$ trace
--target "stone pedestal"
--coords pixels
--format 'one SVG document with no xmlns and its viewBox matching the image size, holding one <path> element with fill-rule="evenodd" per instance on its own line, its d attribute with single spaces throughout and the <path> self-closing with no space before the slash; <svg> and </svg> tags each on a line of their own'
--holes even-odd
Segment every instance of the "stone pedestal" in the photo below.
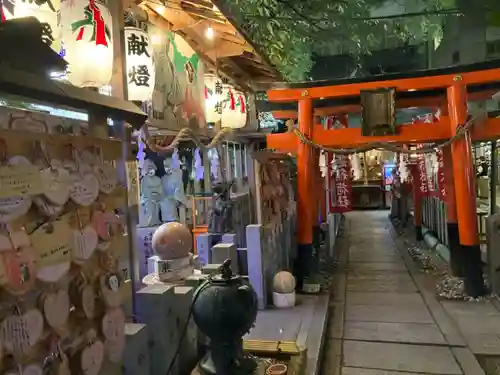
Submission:
<svg viewBox="0 0 500 375">
<path fill-rule="evenodd" d="M 181 281 L 194 274 L 194 258 L 192 254 L 187 257 L 170 260 L 162 260 L 157 256 L 153 256 L 148 259 L 148 274 L 142 279 L 144 284 L 151 285 L 159 283 L 176 283 Z"/>
</svg>

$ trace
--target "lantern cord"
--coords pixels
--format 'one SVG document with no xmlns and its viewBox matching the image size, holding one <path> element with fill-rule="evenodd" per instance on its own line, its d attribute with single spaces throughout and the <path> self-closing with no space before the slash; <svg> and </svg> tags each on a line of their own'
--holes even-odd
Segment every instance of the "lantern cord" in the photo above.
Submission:
<svg viewBox="0 0 500 375">
<path fill-rule="evenodd" d="M 181 129 L 169 145 L 165 145 L 162 143 L 166 140 L 159 142 L 154 142 L 149 132 L 148 123 L 147 121 L 142 128 L 142 139 L 151 150 L 158 153 L 166 153 L 178 147 L 181 141 L 193 141 L 198 148 L 205 150 L 215 148 L 220 143 L 232 134 L 232 130 L 228 128 L 224 128 L 217 132 L 215 135 L 207 145 L 203 144 L 199 137 L 195 133 L 191 128 L 185 128 Z"/>
<path fill-rule="evenodd" d="M 307 144 L 315 148 L 340 155 L 347 155 L 366 152 L 367 151 L 375 149 L 379 149 L 408 154 L 422 154 L 433 153 L 450 145 L 465 136 L 470 130 L 475 123 L 481 121 L 483 116 L 479 116 L 475 117 L 471 117 L 464 125 L 459 125 L 457 128 L 456 134 L 446 141 L 441 143 L 437 143 L 430 147 L 421 148 L 417 150 L 410 150 L 397 146 L 390 142 L 376 142 L 368 144 L 358 148 L 340 148 L 340 149 L 325 147 L 313 141 L 297 129 L 293 129 L 293 133 L 300 139 L 301 143 Z"/>
</svg>

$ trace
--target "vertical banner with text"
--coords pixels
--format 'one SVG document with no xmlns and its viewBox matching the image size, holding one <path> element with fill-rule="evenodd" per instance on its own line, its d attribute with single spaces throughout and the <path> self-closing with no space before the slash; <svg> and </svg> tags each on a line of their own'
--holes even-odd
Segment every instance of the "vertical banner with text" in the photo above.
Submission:
<svg viewBox="0 0 500 375">
<path fill-rule="evenodd" d="M 438 172 L 437 172 L 439 195 L 440 200 L 445 201 L 447 196 L 445 182 L 444 160 L 443 155 L 443 151 L 439 149 L 436 153 L 437 160 L 438 166 Z"/>
<path fill-rule="evenodd" d="M 422 197 L 428 196 L 429 190 L 429 184 L 427 176 L 425 154 L 417 154 L 417 163 L 416 168 L 418 180 L 414 182 L 414 188 L 416 188 L 418 194 Z M 423 145 L 417 145 L 417 149 L 423 148 Z"/>
<path fill-rule="evenodd" d="M 352 193 L 351 170 L 350 161 L 348 156 L 339 156 L 335 155 L 333 163 L 334 163 L 335 178 L 334 182 L 335 196 L 335 204 L 333 208 L 333 212 L 338 213 L 344 213 L 352 210 Z"/>
</svg>

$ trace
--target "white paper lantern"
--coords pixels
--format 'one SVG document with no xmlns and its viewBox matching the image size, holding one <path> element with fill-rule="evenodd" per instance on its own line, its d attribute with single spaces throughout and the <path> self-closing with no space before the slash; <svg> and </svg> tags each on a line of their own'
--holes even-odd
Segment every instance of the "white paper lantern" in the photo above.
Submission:
<svg viewBox="0 0 500 375">
<path fill-rule="evenodd" d="M 66 0 L 61 3 L 60 22 L 65 59 L 69 63 L 68 80 L 74 85 L 80 87 L 101 87 L 109 84 L 111 80 L 113 67 L 113 46 L 112 23 L 111 15 L 106 5 L 96 0 Z"/>
<path fill-rule="evenodd" d="M 247 116 L 246 99 L 243 93 L 234 89 L 231 85 L 225 85 L 225 90 L 223 90 L 225 96 L 223 100 L 224 105 L 222 111 L 222 127 L 230 128 L 235 129 L 244 127 L 246 124 Z"/>
<path fill-rule="evenodd" d="M 124 30 L 126 57 L 127 84 L 128 90 L 128 100 L 135 101 L 144 101 L 151 100 L 154 89 L 155 75 L 155 71 L 153 63 L 153 52 L 148 33 L 141 29 L 127 26 Z"/>
<path fill-rule="evenodd" d="M 360 161 L 359 154 L 355 153 L 351 155 L 351 163 L 353 175 L 353 179 L 356 180 L 360 179 L 361 177 L 361 166 Z"/>
<path fill-rule="evenodd" d="M 241 92 L 233 88 L 229 88 L 229 102 L 227 107 L 223 112 L 222 126 L 232 128 L 241 128 L 245 126 L 247 121 L 247 104 L 245 95 Z"/>
<path fill-rule="evenodd" d="M 42 37 L 43 41 L 52 47 L 56 52 L 60 53 L 60 41 L 58 29 L 58 22 L 57 13 L 60 8 L 60 0 L 48 0 L 38 5 L 36 1 L 31 0 L 5 0 L 0 2 L 0 6 L 2 15 L 2 19 L 7 20 L 18 18 L 30 17 L 34 17 L 39 20 L 42 25 Z"/>
<path fill-rule="evenodd" d="M 224 86 L 220 78 L 213 74 L 205 74 L 204 78 L 205 86 L 205 114 L 207 123 L 215 123 L 222 120 L 222 105 L 221 101 L 224 96 Z"/>
</svg>

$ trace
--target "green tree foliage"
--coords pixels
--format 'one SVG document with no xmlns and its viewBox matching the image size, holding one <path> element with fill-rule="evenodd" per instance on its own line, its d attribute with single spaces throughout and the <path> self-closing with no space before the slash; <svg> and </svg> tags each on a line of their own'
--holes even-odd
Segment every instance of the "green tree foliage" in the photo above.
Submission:
<svg viewBox="0 0 500 375">
<path fill-rule="evenodd" d="M 405 43 L 420 43 L 434 37 L 441 32 L 442 18 L 449 14 L 442 2 L 448 0 L 358 0 L 220 0 L 223 6 L 254 42 L 277 68 L 286 79 L 295 81 L 307 79 L 307 73 L 311 70 L 313 53 L 326 54 L 346 53 L 358 57 L 371 51 L 383 47 L 387 37 L 395 38 Z M 410 15 L 400 16 L 406 13 Z"/>
</svg>

